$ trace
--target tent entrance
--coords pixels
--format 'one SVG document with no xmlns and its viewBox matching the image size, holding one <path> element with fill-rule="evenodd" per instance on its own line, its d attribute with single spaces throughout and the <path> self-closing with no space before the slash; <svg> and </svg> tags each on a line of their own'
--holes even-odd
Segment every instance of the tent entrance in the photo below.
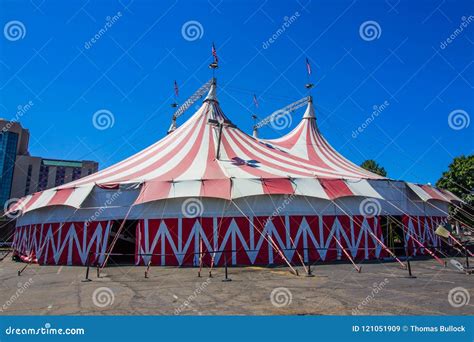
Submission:
<svg viewBox="0 0 474 342">
<path fill-rule="evenodd" d="M 400 216 L 382 216 L 382 221 L 381 223 L 383 235 L 386 242 L 387 247 L 397 256 L 405 256 L 404 240 L 404 236 L 403 229 L 401 225 L 402 217 Z"/>
<path fill-rule="evenodd" d="M 123 228 L 120 233 L 119 237 L 113 247 L 109 260 L 109 265 L 118 264 L 134 264 L 135 259 L 136 239 L 136 228 L 139 220 L 126 220 Z M 109 241 L 113 241 L 123 221 L 122 220 L 118 220 L 113 222 L 109 239 Z"/>
</svg>

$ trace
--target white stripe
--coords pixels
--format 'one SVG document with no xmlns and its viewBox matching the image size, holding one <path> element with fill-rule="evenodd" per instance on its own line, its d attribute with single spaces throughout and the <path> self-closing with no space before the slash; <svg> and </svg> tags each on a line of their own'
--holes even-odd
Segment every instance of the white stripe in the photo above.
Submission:
<svg viewBox="0 0 474 342">
<path fill-rule="evenodd" d="M 191 197 L 199 197 L 201 193 L 202 182 L 199 180 L 193 180 L 189 181 L 182 181 L 173 183 L 169 193 L 168 198 Z"/>
<path fill-rule="evenodd" d="M 408 182 L 406 182 L 406 185 L 422 200 L 426 202 L 428 200 L 432 198 L 429 194 L 425 192 L 422 188 L 412 183 Z"/>
<path fill-rule="evenodd" d="M 117 179 L 126 175 L 131 174 L 138 170 L 142 169 L 154 161 L 167 154 L 171 150 L 176 147 L 189 132 L 191 127 L 195 122 L 194 118 L 198 117 L 198 112 L 181 126 L 179 131 L 175 131 L 173 135 L 167 136 L 145 150 L 141 151 L 130 157 L 93 175 L 95 176 L 86 180 L 90 182 L 101 182 L 99 183 L 113 182 L 113 179 Z M 151 157 L 130 168 L 127 167 L 137 162 L 137 160 L 141 159 L 148 156 Z M 67 185 L 81 184 L 82 179 L 76 181 Z M 110 175 L 111 173 L 121 170 L 117 175 Z M 158 153 L 155 151 L 164 147 L 164 149 Z M 174 139 L 173 143 L 169 143 L 170 139 Z M 173 138 L 177 133 L 179 138 Z"/>
<path fill-rule="evenodd" d="M 193 145 L 201 143 L 201 145 L 199 150 L 194 158 L 193 162 L 189 168 L 182 174 L 175 179 L 176 181 L 183 180 L 197 180 L 202 178 L 206 169 L 208 157 L 209 147 L 209 135 L 210 125 L 206 124 L 204 129 L 204 133 L 203 138 L 201 142 L 197 141 Z"/>
<path fill-rule="evenodd" d="M 74 190 L 64 204 L 65 205 L 71 206 L 78 209 L 90 193 L 94 187 L 94 186 L 95 185 L 91 184 L 90 185 L 86 185 L 80 186 L 74 189 Z"/>
<path fill-rule="evenodd" d="M 319 181 L 315 178 L 296 178 L 292 181 L 296 184 L 295 195 L 299 195 L 319 198 L 326 199 L 330 199 L 322 187 Z"/>
<path fill-rule="evenodd" d="M 46 206 L 54 195 L 56 194 L 57 190 L 55 189 L 50 189 L 42 192 L 38 199 L 27 209 L 23 212 L 28 212 Z"/>
<path fill-rule="evenodd" d="M 358 196 L 372 197 L 374 198 L 383 199 L 383 197 L 371 186 L 367 180 L 366 180 L 360 179 L 362 180 L 345 180 L 345 183 L 349 188 L 353 194 L 353 195 Z"/>
<path fill-rule="evenodd" d="M 155 163 L 164 157 L 172 151 L 178 145 L 182 142 L 182 139 L 177 139 L 176 141 L 169 145 L 160 153 L 155 154 L 144 162 L 137 165 L 132 168 L 126 170 L 126 171 L 110 177 L 100 180 L 101 183 L 112 183 L 116 180 L 124 178 L 140 171 Z M 184 156 L 183 152 L 189 145 L 195 141 L 200 129 L 201 125 L 199 125 L 199 128 L 195 130 L 192 134 L 190 142 L 176 154 L 165 164 L 169 167 L 165 170 L 168 170 L 176 166 L 179 162 L 176 157 L 179 156 Z M 161 170 L 164 170 L 163 165 L 161 165 L 150 173 L 133 178 L 127 179 L 127 182 L 138 182 L 149 179 L 155 177 L 149 175 L 162 174 Z M 170 168 L 169 166 L 171 162 L 174 165 Z"/>
<path fill-rule="evenodd" d="M 126 181 L 144 181 L 157 178 L 162 175 L 172 170 L 178 166 L 185 158 L 188 153 L 194 146 L 197 142 L 197 138 L 201 129 L 203 125 L 207 125 L 206 124 L 205 120 L 202 120 L 193 134 L 183 147 L 169 160 L 152 171 L 146 174 L 141 175 L 137 178 L 133 178 Z"/>
<path fill-rule="evenodd" d="M 263 187 L 260 179 L 232 179 L 232 187 L 231 198 L 233 199 L 243 197 L 260 195 L 264 195 Z"/>
</svg>

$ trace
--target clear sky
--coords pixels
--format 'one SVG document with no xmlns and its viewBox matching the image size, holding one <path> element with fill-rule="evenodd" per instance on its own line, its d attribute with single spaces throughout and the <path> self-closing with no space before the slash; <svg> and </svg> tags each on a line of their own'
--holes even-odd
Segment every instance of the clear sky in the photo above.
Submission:
<svg viewBox="0 0 474 342">
<path fill-rule="evenodd" d="M 178 81 L 180 94 L 177 102 L 182 102 L 210 77 L 211 43 L 215 42 L 219 58 L 218 82 L 220 103 L 226 115 L 244 131 L 251 133 L 253 107 L 252 94 L 256 94 L 259 100 L 258 117 L 264 116 L 306 95 L 304 85 L 307 81 L 305 57 L 311 60 L 313 89 L 319 127 L 329 142 L 345 156 L 359 164 L 366 159 L 374 159 L 386 168 L 390 177 L 418 182 L 435 182 L 454 156 L 473 153 L 474 143 L 474 64 L 474 11 L 474 1 L 362 1 L 223 1 L 217 0 L 181 1 L 122 0 L 80 1 L 0 0 L 0 21 L 3 34 L 0 38 L 0 116 L 9 119 L 17 117 L 31 133 L 30 151 L 32 155 L 61 159 L 97 159 L 102 169 L 148 146 L 165 135 L 172 115 L 173 81 Z M 110 111 L 114 117 L 113 127 L 100 131 L 93 124 L 93 114 L 102 109 Z M 282 130 L 276 130 L 269 126 L 261 129 L 259 136 L 273 138 L 288 132 L 300 121 L 303 110 L 294 112 L 292 126 Z M 18 106 L 24 106 L 31 101 L 31 108 L 16 115 Z M 373 119 L 365 128 L 355 133 L 368 118 Z M 181 123 L 192 114 L 189 110 L 178 122 Z M 382 109 L 374 115 L 374 105 Z"/>
</svg>

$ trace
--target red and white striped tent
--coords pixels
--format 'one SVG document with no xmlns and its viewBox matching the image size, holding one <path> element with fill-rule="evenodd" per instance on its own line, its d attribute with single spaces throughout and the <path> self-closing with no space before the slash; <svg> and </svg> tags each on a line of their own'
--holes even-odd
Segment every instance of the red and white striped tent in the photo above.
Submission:
<svg viewBox="0 0 474 342">
<path fill-rule="evenodd" d="M 35 259 L 41 264 L 79 264 L 104 262 L 107 253 L 115 253 L 115 240 L 126 241 L 131 246 L 136 264 L 173 265 L 197 265 L 201 254 L 205 262 L 224 263 L 224 258 L 233 264 L 267 264 L 304 261 L 344 259 L 346 254 L 355 259 L 381 258 L 387 256 L 382 244 L 385 238 L 381 225 L 382 219 L 388 215 L 401 216 L 408 232 L 405 237 L 405 244 L 413 244 L 412 237 L 432 246 L 440 243 L 432 229 L 446 216 L 448 202 L 457 200 L 452 194 L 427 186 L 391 180 L 371 173 L 350 162 L 330 146 L 318 130 L 312 100 L 308 105 L 302 120 L 293 131 L 281 138 L 273 140 L 258 140 L 248 135 L 232 124 L 219 106 L 215 81 L 201 107 L 183 124 L 158 142 L 125 160 L 92 175 L 55 188 L 32 194 L 21 199 L 10 211 L 19 211 L 13 244 L 15 253 L 25 259 Z M 126 221 L 128 235 L 122 233 Z M 417 245 L 410 249 L 415 254 Z"/>
</svg>

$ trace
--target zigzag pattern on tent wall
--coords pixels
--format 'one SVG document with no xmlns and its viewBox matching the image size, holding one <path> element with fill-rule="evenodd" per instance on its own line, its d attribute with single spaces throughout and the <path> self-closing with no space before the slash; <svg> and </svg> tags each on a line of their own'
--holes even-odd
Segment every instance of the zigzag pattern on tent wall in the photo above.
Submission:
<svg viewBox="0 0 474 342">
<path fill-rule="evenodd" d="M 271 219 L 267 217 L 254 217 L 248 219 L 244 217 L 163 219 L 141 220 L 137 227 L 137 243 L 136 264 L 146 264 L 150 261 L 155 265 L 184 265 L 195 266 L 199 265 L 199 252 L 202 251 L 204 264 L 210 264 L 212 253 L 216 266 L 226 263 L 234 265 L 269 264 L 282 264 L 285 262 L 269 241 L 268 235 L 283 252 L 286 258 L 295 264 L 301 263 L 298 252 L 305 261 L 326 261 L 344 258 L 342 251 L 336 243 L 335 238 L 337 238 L 354 259 L 367 259 L 384 257 L 385 253 L 368 231 L 372 231 L 378 238 L 382 239 L 379 219 L 359 216 L 278 216 Z"/>
<path fill-rule="evenodd" d="M 22 257 L 26 261 L 36 261 L 40 264 L 59 265 L 85 265 L 88 261 L 92 264 L 99 262 L 103 262 L 105 255 L 111 223 L 110 221 L 98 221 L 87 224 L 83 222 L 51 223 L 29 225 L 18 227 L 16 229 L 13 242 L 13 250 Z"/>
<path fill-rule="evenodd" d="M 402 219 L 402 223 L 409 234 L 405 234 L 405 245 L 407 249 L 407 253 L 414 256 L 419 255 L 428 255 L 424 248 L 421 248 L 414 240 L 411 236 L 417 238 L 419 242 L 426 246 L 437 247 L 441 246 L 442 242 L 439 236 L 434 233 L 439 224 L 446 221 L 446 217 L 432 216 L 434 217 L 422 216 L 409 216 L 405 215 Z"/>
<path fill-rule="evenodd" d="M 195 266 L 199 265 L 199 252 L 204 253 L 203 260 L 204 264 L 209 264 L 213 253 L 215 265 L 223 265 L 226 261 L 229 265 L 274 264 L 284 264 L 283 259 L 268 241 L 268 235 L 283 252 L 286 258 L 296 264 L 301 263 L 298 254 L 306 261 L 326 261 L 346 259 L 336 241 L 336 237 L 355 260 L 382 258 L 388 255 L 368 232 L 369 230 L 383 241 L 379 217 L 369 218 L 360 216 L 278 216 L 271 219 L 267 217 L 226 217 L 180 218 L 140 220 L 136 228 L 136 244 L 135 261 L 137 265 L 146 264 L 151 261 L 153 265 L 184 265 Z M 27 260 L 36 260 L 39 264 L 70 265 L 86 265 L 88 257 L 91 264 L 103 262 L 108 245 L 111 221 L 90 222 L 92 223 L 77 222 L 36 224 L 16 227 L 13 245 L 14 252 Z M 433 232 L 443 217 L 403 216 L 403 223 L 410 234 L 414 234 L 422 243 L 432 246 L 440 246 L 440 238 Z M 407 233 L 404 240 L 410 255 L 426 254 L 424 249 L 419 247 Z"/>
</svg>

